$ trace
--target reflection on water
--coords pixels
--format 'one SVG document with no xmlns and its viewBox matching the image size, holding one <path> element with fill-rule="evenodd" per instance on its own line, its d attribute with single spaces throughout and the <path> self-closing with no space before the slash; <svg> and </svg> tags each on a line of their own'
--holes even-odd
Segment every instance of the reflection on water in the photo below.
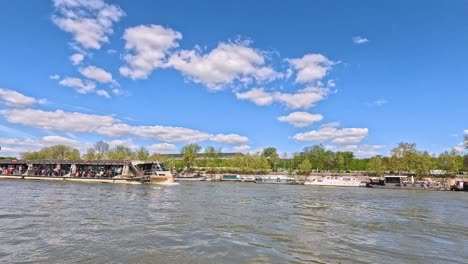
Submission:
<svg viewBox="0 0 468 264">
<path fill-rule="evenodd" d="M 33 262 L 38 263 L 274 263 L 351 263 L 442 263 L 465 263 L 468 257 L 468 197 L 466 193 L 323 187 L 267 185 L 224 183 L 188 183 L 170 187 L 136 186 L 9 180 L 1 180 L 0 188 L 0 262 L 7 263 Z"/>
</svg>

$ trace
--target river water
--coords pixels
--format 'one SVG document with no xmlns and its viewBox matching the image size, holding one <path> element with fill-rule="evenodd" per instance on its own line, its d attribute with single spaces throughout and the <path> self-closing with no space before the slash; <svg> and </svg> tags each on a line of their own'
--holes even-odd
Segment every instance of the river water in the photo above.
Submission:
<svg viewBox="0 0 468 264">
<path fill-rule="evenodd" d="M 0 180 L 0 263 L 7 263 L 373 263 L 468 263 L 468 193 L 327 187 L 195 182 L 168 187 L 141 185 L 88 184 L 76 183 L 16 180 Z"/>
</svg>

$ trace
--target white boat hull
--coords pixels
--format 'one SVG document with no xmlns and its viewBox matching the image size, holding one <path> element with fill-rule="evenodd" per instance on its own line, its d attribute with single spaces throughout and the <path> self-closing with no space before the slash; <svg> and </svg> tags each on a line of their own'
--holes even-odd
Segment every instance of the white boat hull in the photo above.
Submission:
<svg viewBox="0 0 468 264">
<path fill-rule="evenodd" d="M 304 185 L 308 185 L 323 186 L 329 186 L 346 187 L 357 187 L 361 186 L 361 184 L 360 182 L 346 183 L 325 183 L 309 182 L 305 182 Z"/>
<path fill-rule="evenodd" d="M 324 176 L 320 178 L 311 178 L 307 179 L 304 183 L 304 185 L 326 186 L 348 187 L 359 187 L 361 186 L 361 182 L 358 178 L 352 177 L 346 177 L 328 176 Z"/>
</svg>

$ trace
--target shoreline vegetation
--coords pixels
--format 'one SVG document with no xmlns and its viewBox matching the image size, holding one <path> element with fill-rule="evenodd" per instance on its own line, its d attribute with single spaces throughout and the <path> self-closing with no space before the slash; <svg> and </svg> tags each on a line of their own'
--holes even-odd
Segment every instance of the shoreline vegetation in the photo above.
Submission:
<svg viewBox="0 0 468 264">
<path fill-rule="evenodd" d="M 468 170 L 468 154 L 454 149 L 435 155 L 417 149 L 415 143 L 399 143 L 397 147 L 393 148 L 390 156 L 377 155 L 370 158 L 356 158 L 352 152 L 348 151 L 343 152 L 339 151 L 335 152 L 328 150 L 322 145 L 316 145 L 304 148 L 303 151 L 294 153 L 292 157 L 288 158 L 286 152 L 280 156 L 275 147 L 267 147 L 260 153 L 248 154 L 236 153 L 222 153 L 220 148 L 206 147 L 202 153 L 200 145 L 192 144 L 184 146 L 179 154 L 151 154 L 143 147 L 134 151 L 122 144 L 111 148 L 107 142 L 99 141 L 83 155 L 76 149 L 63 145 L 56 145 L 35 151 L 21 153 L 20 158 L 28 160 L 130 160 L 161 161 L 175 174 L 183 175 L 232 173 L 241 174 L 262 174 L 277 173 L 298 176 L 305 176 L 316 174 L 356 173 L 367 176 L 382 176 L 386 174 L 411 175 L 418 179 L 429 177 L 441 178 L 467 174 Z M 468 140 L 465 136 L 465 148 L 468 149 Z M 0 157 L 0 159 L 17 159 L 14 157 Z"/>
</svg>

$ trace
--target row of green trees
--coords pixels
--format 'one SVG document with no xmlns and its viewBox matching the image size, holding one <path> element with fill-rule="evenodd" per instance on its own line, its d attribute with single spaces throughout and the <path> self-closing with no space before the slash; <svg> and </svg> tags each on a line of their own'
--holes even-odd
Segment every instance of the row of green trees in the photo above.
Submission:
<svg viewBox="0 0 468 264">
<path fill-rule="evenodd" d="M 397 147 L 392 149 L 390 157 L 383 157 L 379 155 L 371 158 L 368 163 L 367 169 L 371 174 L 378 175 L 383 175 L 385 171 L 389 171 L 400 174 L 413 174 L 420 177 L 427 175 L 429 175 L 431 170 L 438 170 L 438 173 L 445 175 L 456 175 L 462 171 L 468 171 L 468 155 L 462 156 L 462 153 L 454 149 L 442 153 L 437 156 L 429 154 L 427 151 L 418 151 L 415 143 L 400 143 Z"/>
<path fill-rule="evenodd" d="M 57 145 L 43 148 L 39 151 L 25 152 L 20 156 L 24 159 L 53 159 L 76 160 L 82 159 L 89 160 L 109 159 L 114 160 L 157 160 L 165 162 L 167 167 L 182 172 L 192 172 L 196 170 L 204 170 L 211 173 L 219 172 L 246 173 L 266 173 L 270 171 L 284 171 L 300 174 L 308 174 L 313 171 L 322 172 L 366 171 L 372 175 L 382 175 L 386 172 L 388 173 L 411 174 L 421 176 L 429 175 L 431 170 L 438 170 L 445 175 L 455 175 L 462 171 L 468 171 L 468 156 L 454 149 L 442 153 L 437 156 L 417 149 L 415 143 L 401 143 L 391 150 L 391 156 L 377 156 L 362 159 L 356 158 L 352 152 L 346 152 L 326 150 L 321 144 L 305 148 L 302 152 L 294 153 L 293 157 L 288 159 L 285 153 L 281 159 L 275 147 L 265 148 L 261 153 L 238 155 L 228 158 L 223 158 L 221 150 L 213 147 L 206 147 L 202 154 L 200 145 L 192 144 L 184 146 L 181 150 L 181 158 L 175 158 L 164 155 L 156 154 L 151 155 L 144 147 L 133 151 L 125 146 L 121 145 L 110 148 L 109 143 L 98 141 L 81 156 L 79 150 L 62 145 Z M 464 145 L 468 150 L 468 137 L 465 137 Z"/>
</svg>

